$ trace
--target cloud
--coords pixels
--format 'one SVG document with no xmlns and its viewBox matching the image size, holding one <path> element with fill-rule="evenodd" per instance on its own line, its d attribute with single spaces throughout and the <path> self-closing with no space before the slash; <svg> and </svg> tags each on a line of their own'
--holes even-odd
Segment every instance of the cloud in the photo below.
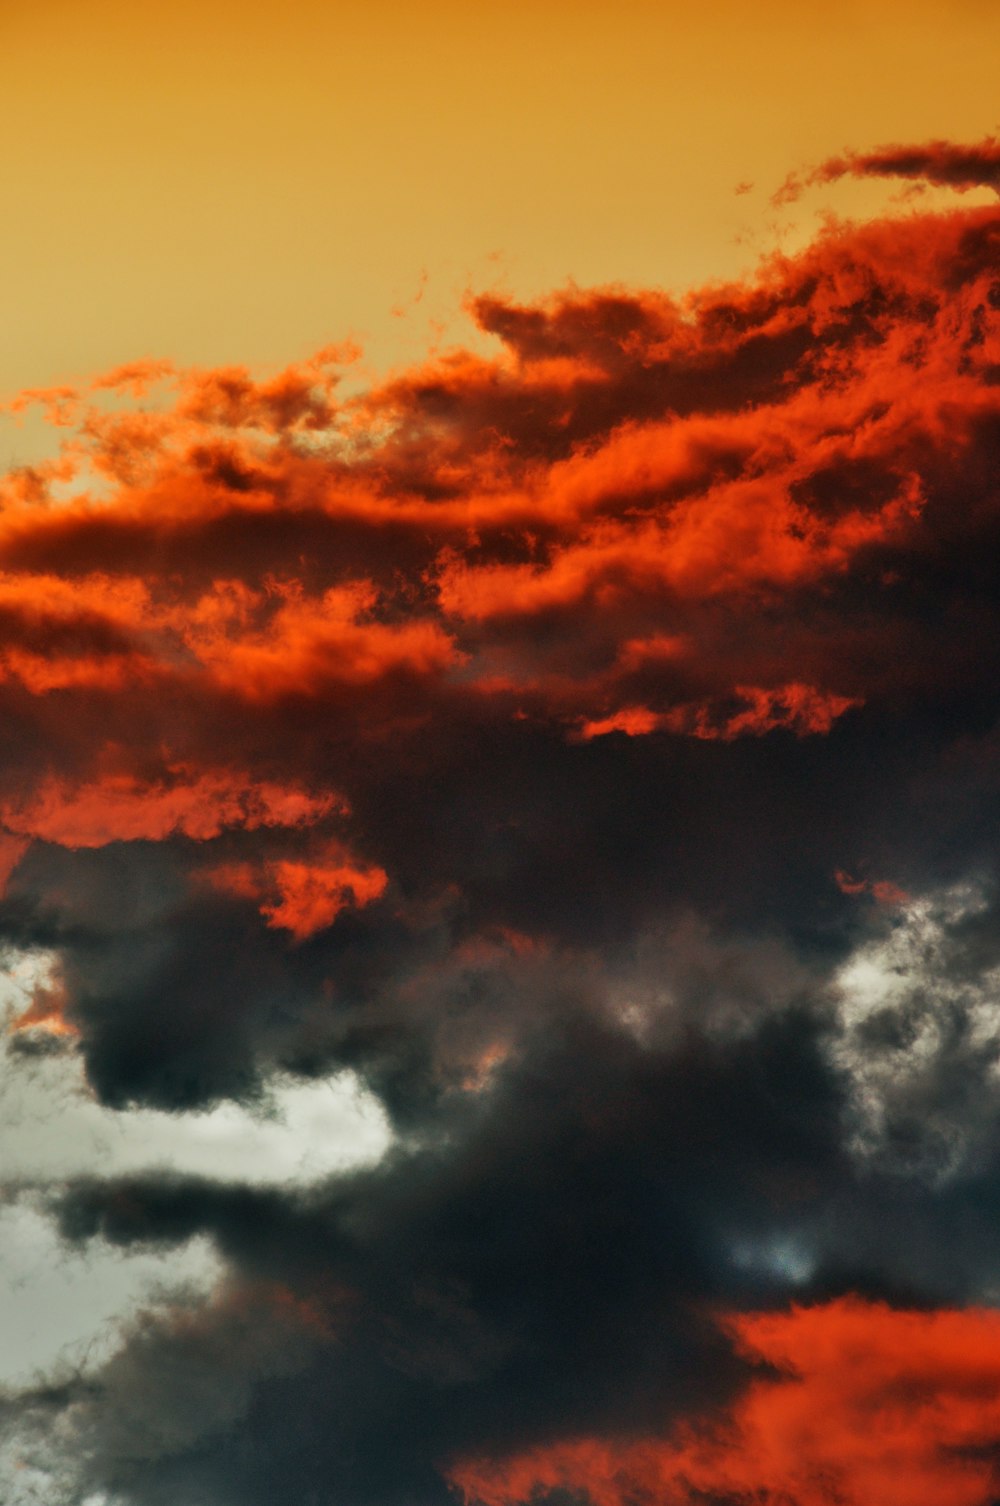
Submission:
<svg viewBox="0 0 1000 1506">
<path fill-rule="evenodd" d="M 846 697 L 825 695 L 806 685 L 792 684 L 767 690 L 743 686 L 734 686 L 732 699 L 740 709 L 730 709 L 719 714 L 711 705 L 680 705 L 658 715 L 642 707 L 628 707 L 601 720 L 583 722 L 580 735 L 585 740 L 614 731 L 622 731 L 635 736 L 662 729 L 686 733 L 704 740 L 729 740 L 742 736 L 762 736 L 778 728 L 786 728 L 802 735 L 827 733 L 838 716 L 858 702 Z"/>
<path fill-rule="evenodd" d="M 853 151 L 828 159 L 802 176 L 792 174 L 772 201 L 780 204 L 794 201 L 806 186 L 832 182 L 846 176 L 902 177 L 923 184 L 935 184 L 963 191 L 978 187 L 991 188 L 1000 192 L 1000 138 L 986 137 L 979 143 L 966 146 L 943 140 L 935 140 L 919 146 L 895 144 L 865 152 Z"/>
<path fill-rule="evenodd" d="M 333 1078 L 303 1082 L 297 1079 L 273 1080 L 259 1103 L 245 1106 L 228 1101 L 200 1114 L 178 1115 L 148 1109 L 117 1116 L 86 1091 L 77 1054 L 59 1035 L 51 1042 L 52 1021 L 21 1016 L 0 1057 L 8 1086 L 0 1113 L 0 1129 L 5 1187 L 28 1207 L 33 1195 L 90 1173 L 97 1165 L 105 1176 L 175 1174 L 214 1176 L 227 1181 L 279 1186 L 308 1184 L 350 1166 L 378 1161 L 391 1139 L 381 1108 L 348 1071 Z"/>
<path fill-rule="evenodd" d="M 114 841 L 161 840 L 176 833 L 201 842 L 217 837 L 226 827 L 239 826 L 251 831 L 260 826 L 294 827 L 312 824 L 339 806 L 336 797 L 328 792 L 316 798 L 303 791 L 255 782 L 247 776 L 202 772 L 193 777 L 182 767 L 168 767 L 164 782 L 144 784 L 133 774 L 107 774 L 93 783 L 73 789 L 53 779 L 36 788 L 30 801 L 0 810 L 0 817 L 7 832 L 52 842 L 71 849 L 103 846 Z"/>
<path fill-rule="evenodd" d="M 688 293 L 572 288 L 527 305 L 493 294 L 470 303 L 489 353 L 445 351 L 363 392 L 338 382 L 350 351 L 325 351 L 272 377 L 138 363 L 77 389 L 23 395 L 48 406 L 65 444 L 57 458 L 3 477 L 0 516 L 0 939 L 13 957 L 51 957 L 52 977 L 26 984 L 6 1056 L 13 1074 L 78 1062 L 94 1114 L 138 1131 L 244 1119 L 283 1083 L 305 1094 L 350 1072 L 386 1115 L 383 1159 L 312 1179 L 245 1178 L 232 1160 L 71 1167 L 44 1207 L 79 1259 L 211 1245 L 226 1274 L 220 1290 L 138 1321 L 88 1375 L 6 1398 L 4 1417 L 54 1499 L 119 1501 L 441 1506 L 450 1470 L 476 1490 L 647 1491 L 683 1476 L 705 1500 L 758 1490 L 818 1506 L 835 1461 L 847 1501 L 890 1468 L 917 1502 L 987 1503 L 992 1379 L 958 1373 L 949 1356 L 991 1329 L 998 1195 L 995 994 L 997 920 L 1000 348 L 999 211 L 965 198 L 928 212 L 827 227 L 797 256 L 768 258 L 753 277 Z M 992 181 L 994 143 L 860 153 L 818 172 L 900 172 L 958 186 Z M 808 1433 L 800 1475 L 786 1439 L 821 1410 L 830 1436 Z M 882 1421 L 883 1456 L 850 1433 L 859 1410 Z M 847 1357 L 867 1334 L 866 1368 L 852 1375 Z M 940 1431 L 916 1426 L 927 1393 Z M 247 1127 L 244 1150 L 267 1160 L 262 1138 Z M 904 1338 L 915 1369 L 890 1370 Z"/>
<path fill-rule="evenodd" d="M 997 1356 L 1000 1316 L 992 1309 L 917 1313 L 846 1299 L 828 1305 L 737 1317 L 729 1324 L 739 1349 L 756 1362 L 773 1368 L 770 1377 L 754 1380 L 722 1420 L 684 1428 L 674 1437 L 627 1442 L 582 1439 L 493 1464 L 470 1462 L 455 1465 L 451 1475 L 465 1501 L 490 1506 L 512 1506 L 562 1491 L 602 1506 L 621 1506 L 625 1501 L 670 1499 L 682 1506 L 704 1501 L 794 1501 L 797 1506 L 861 1506 L 886 1496 L 903 1506 L 979 1506 L 992 1496 L 996 1478 L 995 1451 L 1000 1418 L 1000 1377 Z"/>
<path fill-rule="evenodd" d="M 436 1499 L 446 1499 L 438 1464 L 476 1438 L 545 1440 L 585 1416 L 628 1426 L 727 1392 L 742 1371 L 702 1306 L 727 1285 L 725 1252 L 708 1235 L 718 1220 L 727 1228 L 736 1200 L 749 1216 L 761 1195 L 787 1217 L 808 1178 L 829 1163 L 835 1089 L 793 1013 L 749 1037 L 720 1025 L 719 1039 L 678 1045 L 668 1029 L 659 1048 L 613 1020 L 585 1022 L 567 1006 L 560 1038 L 549 1028 L 535 1053 L 500 1065 L 486 1090 L 456 1086 L 447 1139 L 393 1151 L 382 1164 L 296 1195 L 175 1177 L 79 1181 L 56 1201 L 61 1230 L 73 1242 L 101 1240 L 125 1250 L 180 1246 L 196 1233 L 207 1234 L 246 1281 L 293 1280 L 296 1292 L 345 1292 L 337 1343 L 290 1396 L 260 1395 L 246 1425 L 266 1446 L 245 1458 L 237 1436 L 218 1441 L 209 1464 L 212 1490 L 224 1500 L 267 1501 L 280 1486 L 307 1500 L 311 1479 L 352 1500 L 403 1499 L 416 1480 Z M 152 1500 L 179 1488 L 193 1462 L 160 1456 L 147 1472 Z M 745 1147 L 741 1165 L 720 1177 L 717 1147 L 734 1133 Z M 774 1278 L 739 1277 L 752 1289 L 772 1290 Z M 391 1449 L 383 1441 L 389 1416 L 396 1419 Z M 294 1414 L 296 1446 L 285 1428 Z"/>
<path fill-rule="evenodd" d="M 235 896 L 253 898 L 270 926 L 287 930 L 300 941 L 331 925 L 347 905 L 364 906 L 379 898 L 386 888 L 387 876 L 382 868 L 359 868 L 335 845 L 318 852 L 310 861 L 278 859 L 257 870 L 249 864 L 226 865 L 206 871 L 205 878 L 217 889 Z"/>
<path fill-rule="evenodd" d="M 188 1302 L 194 1293 L 210 1293 L 224 1274 L 223 1266 L 206 1241 L 193 1240 L 182 1249 L 168 1252 L 135 1252 L 123 1258 L 119 1251 L 91 1252 L 86 1259 L 67 1249 L 43 1211 L 22 1201 L 0 1211 L 3 1284 L 0 1307 L 5 1337 L 0 1383 L 7 1391 L 28 1390 L 54 1371 L 96 1369 L 121 1345 L 123 1321 L 157 1302 Z"/>
</svg>

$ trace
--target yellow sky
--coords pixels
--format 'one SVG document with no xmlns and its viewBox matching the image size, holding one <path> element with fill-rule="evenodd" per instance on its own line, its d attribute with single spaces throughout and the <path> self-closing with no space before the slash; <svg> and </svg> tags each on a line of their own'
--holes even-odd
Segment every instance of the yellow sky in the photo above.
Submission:
<svg viewBox="0 0 1000 1506">
<path fill-rule="evenodd" d="M 490 3 L 282 0 L 128 0 L 0 0 L 0 52 L 4 56 L 5 224 L 0 246 L 3 298 L 0 392 L 96 372 L 137 356 L 164 355 L 183 363 L 288 362 L 327 342 L 356 335 L 380 367 L 423 351 L 437 319 L 449 339 L 464 329 L 456 313 L 464 289 L 498 284 L 525 296 L 574 280 L 683 286 L 750 265 L 779 220 L 766 201 L 789 169 L 843 148 L 940 135 L 971 140 L 997 128 L 1000 8 L 993 0 L 812 5 L 743 0 Z M 819 197 L 843 209 L 872 203 L 892 190 L 880 185 L 843 185 Z M 794 211 L 815 223 L 817 195 Z M 733 194 L 741 179 L 755 183 L 754 193 Z"/>
</svg>

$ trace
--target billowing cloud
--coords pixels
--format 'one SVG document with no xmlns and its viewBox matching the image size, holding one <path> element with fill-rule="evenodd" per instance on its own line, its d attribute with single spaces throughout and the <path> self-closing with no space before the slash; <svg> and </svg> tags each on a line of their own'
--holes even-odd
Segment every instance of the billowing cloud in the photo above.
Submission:
<svg viewBox="0 0 1000 1506">
<path fill-rule="evenodd" d="M 528 306 L 493 294 L 470 304 L 490 354 L 448 350 L 363 392 L 339 380 L 353 352 L 329 348 L 272 378 L 138 362 L 80 388 L 27 393 L 64 437 L 58 456 L 4 476 L 0 514 L 0 937 L 14 956 L 52 959 L 9 1020 L 12 1072 L 71 1057 L 102 1115 L 180 1117 L 258 1109 L 276 1083 L 357 1080 L 388 1116 L 383 1160 L 284 1186 L 198 1165 L 119 1165 L 34 1186 L 70 1251 L 160 1255 L 208 1240 L 225 1270 L 215 1296 L 178 1296 L 87 1371 L 5 1399 L 5 1416 L 55 1500 L 370 1506 L 440 1506 L 458 1486 L 492 1506 L 550 1491 L 614 1506 L 626 1497 L 866 1505 L 891 1477 L 905 1506 L 987 1506 L 998 1419 L 989 1364 L 1000 1182 L 1000 1046 L 991 1013 L 998 971 L 1000 211 L 963 198 L 935 211 L 827 227 L 797 256 L 769 258 L 753 278 L 689 293 L 573 288 Z M 890 174 L 959 187 L 996 185 L 995 142 L 850 154 L 813 175 Z"/>
</svg>

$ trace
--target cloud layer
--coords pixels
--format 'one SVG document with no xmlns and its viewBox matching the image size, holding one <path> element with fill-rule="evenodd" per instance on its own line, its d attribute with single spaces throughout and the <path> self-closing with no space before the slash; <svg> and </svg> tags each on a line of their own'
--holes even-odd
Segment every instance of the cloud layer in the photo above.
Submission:
<svg viewBox="0 0 1000 1506">
<path fill-rule="evenodd" d="M 14 1059 L 72 1049 L 107 1108 L 185 1114 L 229 1099 L 254 1103 L 277 1074 L 315 1081 L 349 1069 L 385 1104 L 395 1139 L 380 1164 L 281 1189 L 178 1172 L 72 1177 L 47 1204 L 65 1239 L 80 1247 L 163 1250 L 208 1237 L 226 1264 L 219 1291 L 140 1319 L 103 1368 L 6 1399 L 17 1444 L 55 1499 L 156 1503 L 435 1506 L 455 1490 L 494 1506 L 550 1492 L 612 1506 L 628 1498 L 864 1504 L 892 1478 L 906 1506 L 987 1506 L 998 1425 L 992 1345 L 1000 1099 L 989 1004 L 997 970 L 1000 341 L 1000 212 L 963 205 L 827 229 L 799 256 L 770 258 L 752 280 L 690 293 L 571 290 L 529 307 L 492 294 L 471 307 L 495 354 L 449 351 L 360 394 L 344 384 L 345 351 L 329 350 L 272 378 L 135 363 L 84 389 L 22 394 L 67 431 L 62 453 L 0 482 L 1 933 L 8 947 L 57 959 L 10 1036 Z M 822 165 L 809 181 L 885 172 L 960 187 L 996 185 L 996 144 L 888 148 Z"/>
</svg>

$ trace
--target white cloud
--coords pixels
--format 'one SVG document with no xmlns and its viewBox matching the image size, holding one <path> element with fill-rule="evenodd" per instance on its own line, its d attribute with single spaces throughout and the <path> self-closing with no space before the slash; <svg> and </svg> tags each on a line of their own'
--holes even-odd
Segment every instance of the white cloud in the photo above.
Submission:
<svg viewBox="0 0 1000 1506">
<path fill-rule="evenodd" d="M 851 1149 L 862 1158 L 880 1157 L 906 1169 L 946 1176 L 967 1164 L 982 1131 L 1000 1108 L 997 1063 L 1000 1058 L 1000 972 L 988 950 L 979 958 L 968 934 L 988 908 L 982 888 L 969 883 L 915 899 L 902 906 L 882 934 L 861 946 L 834 977 L 834 995 L 840 1028 L 832 1053 L 851 1086 Z"/>
<path fill-rule="evenodd" d="M 88 1088 L 75 1051 L 27 1056 L 11 1050 L 9 1032 L 0 1047 L 0 1175 L 12 1200 L 0 1214 L 0 1385 L 23 1386 L 61 1360 L 86 1367 L 101 1362 L 116 1347 L 121 1323 L 172 1285 L 212 1287 L 224 1268 L 207 1240 L 193 1240 L 171 1252 L 120 1252 L 98 1240 L 81 1252 L 63 1244 L 32 1196 L 77 1175 L 106 1178 L 162 1171 L 260 1185 L 302 1185 L 352 1167 L 377 1162 L 391 1141 L 385 1111 L 350 1072 L 312 1083 L 280 1079 L 271 1084 L 266 1107 L 257 1113 L 229 1102 L 204 1112 L 173 1114 L 151 1110 L 113 1111 L 101 1105 Z M 49 967 L 44 956 L 13 957 L 0 983 L 0 1029 L 22 1011 Z M 20 1470 L 19 1485 L 28 1488 L 28 1477 Z"/>
<path fill-rule="evenodd" d="M 277 1079 L 270 1084 L 265 1106 L 257 1111 L 228 1102 L 201 1112 L 171 1113 L 147 1109 L 112 1110 L 100 1105 L 86 1085 L 79 1059 L 73 1051 L 33 1056 L 12 1052 L 7 1045 L 0 1049 L 0 1165 L 5 1182 L 43 1183 L 78 1175 L 114 1176 L 156 1170 L 258 1184 L 306 1183 L 352 1166 L 377 1161 L 389 1145 L 390 1131 L 383 1109 L 350 1071 L 317 1081 Z M 7 979 L 7 1015 L 13 1017 L 42 973 L 45 960 L 21 958 L 12 966 Z"/>
<path fill-rule="evenodd" d="M 162 1291 L 177 1286 L 211 1288 L 222 1274 L 222 1264 L 206 1240 L 191 1240 L 177 1251 L 120 1254 L 104 1244 L 82 1254 L 62 1244 L 50 1220 L 29 1203 L 21 1202 L 0 1209 L 0 1374 L 0 1386 L 24 1386 L 36 1375 L 62 1363 L 87 1369 L 101 1362 L 116 1347 L 120 1323 Z"/>
</svg>

